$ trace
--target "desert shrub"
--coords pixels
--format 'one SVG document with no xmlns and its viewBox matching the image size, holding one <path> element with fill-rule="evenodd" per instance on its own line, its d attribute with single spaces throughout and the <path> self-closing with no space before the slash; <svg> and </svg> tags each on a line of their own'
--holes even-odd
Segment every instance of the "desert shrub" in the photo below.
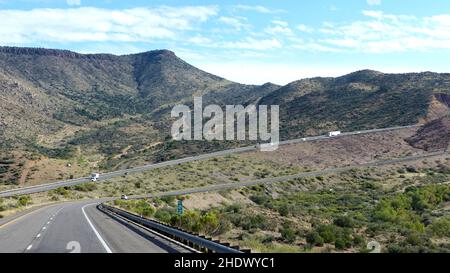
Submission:
<svg viewBox="0 0 450 273">
<path fill-rule="evenodd" d="M 450 215 L 439 219 L 435 219 L 427 229 L 432 235 L 440 237 L 450 237 Z"/>
<path fill-rule="evenodd" d="M 177 214 L 176 210 L 172 208 L 161 208 L 155 212 L 154 217 L 162 222 L 169 223 L 170 223 L 172 216 L 176 216 Z"/>
<path fill-rule="evenodd" d="M 316 230 L 321 237 L 323 238 L 325 243 L 333 243 L 336 239 L 336 235 L 338 232 L 336 226 L 332 225 L 322 225 L 317 228 L 316 229 Z"/>
<path fill-rule="evenodd" d="M 271 226 L 267 218 L 268 217 L 266 217 L 262 215 L 259 214 L 255 215 L 244 215 L 238 218 L 239 219 L 234 219 L 234 224 L 241 227 L 245 230 L 252 230 L 256 229 L 267 230 Z"/>
<path fill-rule="evenodd" d="M 334 224 L 337 226 L 341 227 L 352 228 L 355 226 L 355 221 L 354 223 L 353 219 L 348 216 L 340 216 L 334 220 Z"/>
<path fill-rule="evenodd" d="M 155 211 L 153 207 L 145 200 L 138 200 L 140 201 L 136 201 L 134 211 L 139 214 L 145 217 L 149 217 L 153 215 Z"/>
<path fill-rule="evenodd" d="M 176 197 L 174 196 L 166 196 L 159 198 L 166 203 L 170 205 L 174 204 L 174 203 L 176 199 Z"/>
<path fill-rule="evenodd" d="M 269 203 L 270 198 L 267 196 L 260 194 L 256 195 L 254 195 L 250 196 L 250 200 L 259 205 L 263 205 L 267 203 L 268 201 Z"/>
<path fill-rule="evenodd" d="M 324 242 L 324 239 L 315 231 L 314 231 L 307 234 L 306 239 L 307 243 L 311 246 L 323 246 Z"/>
<path fill-rule="evenodd" d="M 285 241 L 289 243 L 293 243 L 295 241 L 296 237 L 296 233 L 294 229 L 290 227 L 286 226 L 280 230 L 281 236 Z"/>
<path fill-rule="evenodd" d="M 26 206 L 31 203 L 31 197 L 29 196 L 21 196 L 20 198 L 19 196 L 18 202 L 17 202 L 19 206 Z"/>
<path fill-rule="evenodd" d="M 224 210 L 225 212 L 234 213 L 239 213 L 242 209 L 242 205 L 241 205 L 237 203 L 236 203 L 234 204 L 233 204 L 226 206 Z"/>
<path fill-rule="evenodd" d="M 60 187 L 58 188 L 57 188 L 48 192 L 50 193 L 48 194 L 53 195 L 58 195 L 67 196 L 71 193 L 70 192 L 68 187 Z"/>
<path fill-rule="evenodd" d="M 77 191 L 85 192 L 89 192 L 93 191 L 97 189 L 97 185 L 94 183 L 84 183 L 82 184 L 81 184 L 73 186 L 73 189 Z"/>
</svg>

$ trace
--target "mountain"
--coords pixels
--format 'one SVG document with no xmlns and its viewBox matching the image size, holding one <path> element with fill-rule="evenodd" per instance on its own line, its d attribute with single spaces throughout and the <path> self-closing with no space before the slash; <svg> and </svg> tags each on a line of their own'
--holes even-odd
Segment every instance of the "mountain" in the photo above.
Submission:
<svg viewBox="0 0 450 273">
<path fill-rule="evenodd" d="M 81 54 L 69 51 L 33 48 L 0 47 L 0 109 L 0 127 L 7 138 L 11 141 L 17 140 L 18 135 L 31 142 L 36 135 L 45 135 L 54 133 L 63 129 L 65 125 L 85 127 L 93 122 L 99 122 L 129 115 L 133 116 L 156 113 L 178 103 L 192 103 L 192 95 L 203 95 L 206 103 L 232 104 L 255 100 L 278 88 L 278 86 L 254 86 L 238 84 L 199 70 L 180 59 L 172 52 L 167 50 L 158 50 L 138 54 L 119 56 L 104 54 Z"/>
<path fill-rule="evenodd" d="M 316 78 L 297 81 L 287 85 L 265 96 L 260 102 L 261 104 L 280 105 L 280 115 L 281 131 L 283 138 L 298 137 L 307 134 L 315 134 L 337 129 L 346 130 L 357 130 L 415 124 L 443 116 L 450 113 L 449 105 L 450 99 L 450 74 L 441 74 L 428 72 L 424 73 L 396 74 L 386 74 L 376 71 L 364 70 L 336 78 Z"/>
<path fill-rule="evenodd" d="M 424 125 L 417 133 L 417 134 L 407 139 L 407 142 L 411 145 L 417 148 L 423 149 L 429 151 L 434 151 L 446 149 L 450 149 L 450 116 L 446 116 L 429 122 Z"/>
<path fill-rule="evenodd" d="M 322 133 L 332 130 L 355 130 L 424 123 L 450 114 L 450 74 L 431 73 L 389 74 L 368 70 L 360 71 L 336 78 L 316 78 L 299 80 L 282 87 L 269 83 L 260 86 L 239 84 L 205 72 L 187 63 L 168 50 L 157 50 L 136 54 L 118 56 L 109 54 L 80 54 L 72 51 L 34 48 L 0 47 L 0 179 L 0 183 L 25 183 L 29 180 L 35 181 L 61 179 L 68 173 L 63 171 L 68 162 L 73 167 L 69 170 L 75 176 L 82 175 L 77 171 L 109 170 L 249 144 L 237 142 L 208 142 L 204 141 L 176 142 L 170 139 L 171 118 L 170 113 L 173 106 L 180 103 L 191 105 L 193 96 L 203 96 L 204 104 L 241 104 L 280 105 L 281 134 L 284 139 Z M 54 172 L 57 177 L 49 178 Z"/>
</svg>

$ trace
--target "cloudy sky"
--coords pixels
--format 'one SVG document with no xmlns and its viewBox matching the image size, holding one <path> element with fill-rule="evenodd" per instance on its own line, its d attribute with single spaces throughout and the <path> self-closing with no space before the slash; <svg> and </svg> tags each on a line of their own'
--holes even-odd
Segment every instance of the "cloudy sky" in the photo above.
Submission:
<svg viewBox="0 0 450 273">
<path fill-rule="evenodd" d="M 177 55 L 188 62 L 209 72 L 243 83 L 258 83 L 271 82 L 283 84 L 302 78 L 316 76 L 336 76 L 360 69 L 373 69 L 385 72 L 401 72 L 424 71 L 450 72 L 450 0 L 314 0 L 231 1 L 189 0 L 148 1 L 94 0 L 0 0 L 0 45 L 42 47 L 68 49 L 84 53 L 102 53 L 125 54 L 165 48 L 175 51 Z"/>
</svg>

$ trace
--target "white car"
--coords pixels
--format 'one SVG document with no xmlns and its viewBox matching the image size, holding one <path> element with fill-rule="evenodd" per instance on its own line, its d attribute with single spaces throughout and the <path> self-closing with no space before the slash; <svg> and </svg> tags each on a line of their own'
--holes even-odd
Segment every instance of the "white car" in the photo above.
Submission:
<svg viewBox="0 0 450 273">
<path fill-rule="evenodd" d="M 126 195 L 121 195 L 121 199 L 124 200 L 128 200 L 128 196 Z"/>
<path fill-rule="evenodd" d="M 97 173 L 93 173 L 91 176 L 91 180 L 92 182 L 96 182 L 98 179 L 100 175 Z"/>
</svg>

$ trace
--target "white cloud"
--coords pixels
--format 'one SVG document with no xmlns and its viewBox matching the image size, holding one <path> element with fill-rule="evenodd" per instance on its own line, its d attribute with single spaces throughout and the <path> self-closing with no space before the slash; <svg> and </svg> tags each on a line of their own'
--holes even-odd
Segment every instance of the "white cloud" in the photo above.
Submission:
<svg viewBox="0 0 450 273">
<path fill-rule="evenodd" d="M 248 24 L 242 22 L 246 20 L 245 18 L 238 17 L 240 18 L 234 17 L 227 17 L 223 16 L 218 19 L 219 22 L 230 26 L 239 31 L 243 29 L 249 29 L 251 26 Z"/>
<path fill-rule="evenodd" d="M 381 5 L 381 0 L 367 0 L 367 4 L 372 6 L 377 5 Z"/>
<path fill-rule="evenodd" d="M 43 9 L 21 10 L 0 10 L 0 17 L 3 21 L 0 25 L 0 44 L 18 44 L 42 42 L 150 42 L 156 39 L 179 39 L 179 33 L 194 30 L 196 26 L 206 21 L 213 16 L 218 15 L 218 8 L 214 6 L 174 7 L 163 6 L 155 8 L 138 8 L 119 10 L 104 9 L 88 7 L 65 9 Z"/>
<path fill-rule="evenodd" d="M 281 48 L 282 46 L 281 42 L 276 39 L 262 39 L 262 40 L 249 37 L 245 39 L 240 41 L 232 41 L 224 42 L 219 45 L 219 47 L 230 49 L 239 49 L 260 50 L 267 50 Z"/>
<path fill-rule="evenodd" d="M 280 35 L 291 36 L 293 35 L 293 31 L 289 28 L 289 23 L 285 21 L 279 20 L 273 20 L 271 26 L 265 28 L 264 31 L 266 33 L 272 35 Z"/>
<path fill-rule="evenodd" d="M 234 8 L 238 10 L 249 11 L 251 11 L 266 14 L 282 13 L 286 11 L 279 9 L 273 9 L 258 5 L 254 6 L 246 5 L 235 5 Z"/>
<path fill-rule="evenodd" d="M 418 52 L 443 49 L 450 50 L 450 15 L 446 14 L 420 18 L 408 15 L 403 15 L 387 14 L 381 11 L 362 11 L 363 15 L 368 19 L 345 24 L 336 23 L 332 24 L 328 23 L 319 31 L 325 36 L 316 40 L 317 43 L 323 46 L 344 50 L 358 51 L 368 53 Z"/>
<path fill-rule="evenodd" d="M 273 20 L 272 23 L 276 25 L 284 27 L 288 27 L 289 23 L 287 21 L 277 20 Z"/>
<path fill-rule="evenodd" d="M 77 5 L 76 6 L 82 5 L 81 4 L 81 0 L 67 0 L 66 3 L 71 6 Z"/>
<path fill-rule="evenodd" d="M 206 37 L 200 35 L 196 35 L 196 36 L 189 38 L 188 40 L 190 43 L 202 46 L 207 46 L 207 45 L 212 43 L 212 40 Z"/>
<path fill-rule="evenodd" d="M 298 26 L 297 24 L 297 29 L 303 32 L 310 33 L 311 33 L 315 30 L 314 29 L 310 27 L 303 24 L 299 24 Z"/>
</svg>

